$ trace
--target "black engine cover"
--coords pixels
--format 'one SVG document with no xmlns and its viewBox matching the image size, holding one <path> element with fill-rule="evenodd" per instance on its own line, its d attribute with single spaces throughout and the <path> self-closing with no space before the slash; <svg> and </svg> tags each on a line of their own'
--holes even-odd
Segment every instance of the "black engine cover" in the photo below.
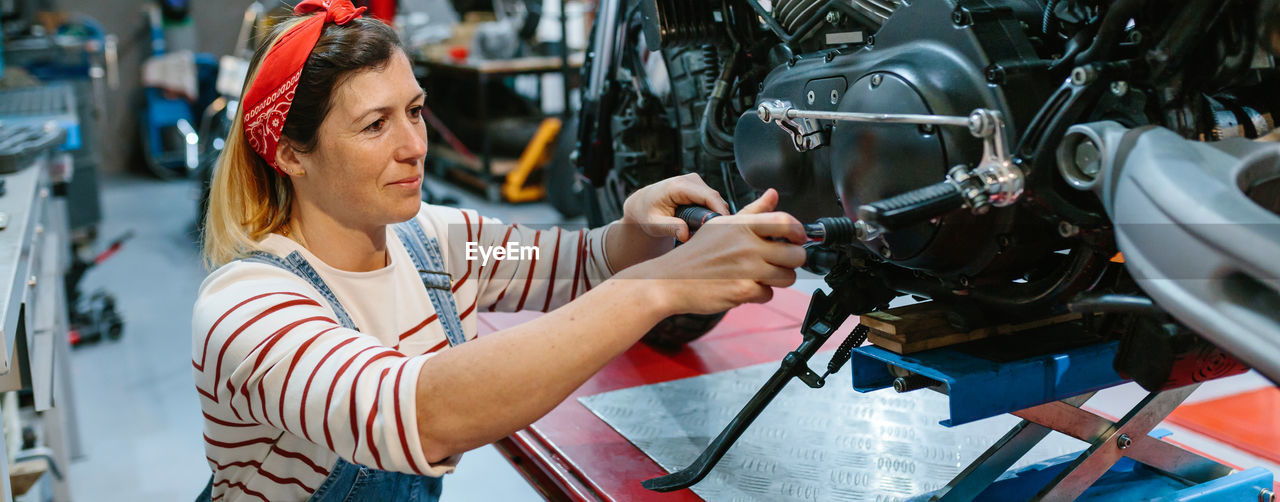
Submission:
<svg viewBox="0 0 1280 502">
<path fill-rule="evenodd" d="M 900 7 L 874 36 L 874 43 L 850 52 L 831 51 L 804 55 L 774 69 L 766 79 L 757 101 L 782 99 L 801 109 L 834 109 L 847 112 L 915 113 L 965 116 L 978 107 L 996 110 L 1004 114 L 1007 144 L 1015 144 L 1019 125 L 1028 122 L 1057 83 L 1034 74 L 1010 74 L 998 85 L 988 81 L 984 71 L 995 63 L 1007 65 L 1038 59 L 1020 18 L 1032 19 L 1040 13 L 1033 2 L 970 2 L 938 1 L 913 2 Z M 828 146 L 802 153 L 795 151 L 787 134 L 773 123 L 764 128 L 752 112 L 741 117 L 735 137 L 737 163 L 744 177 L 754 188 L 776 187 L 783 196 L 780 207 L 803 220 L 840 214 L 856 218 L 858 206 L 941 181 L 954 164 L 974 165 L 980 159 L 983 144 L 964 128 L 923 128 L 913 125 L 821 121 L 830 131 Z M 1010 206 L 977 218 L 964 210 L 866 243 L 867 249 L 898 265 L 950 278 L 989 276 L 1018 262 L 996 236 L 1012 233 L 1018 209 Z M 811 104 L 807 98 L 815 84 L 841 78 L 851 83 L 833 106 L 821 92 Z M 832 193 L 834 200 L 812 194 Z"/>
</svg>

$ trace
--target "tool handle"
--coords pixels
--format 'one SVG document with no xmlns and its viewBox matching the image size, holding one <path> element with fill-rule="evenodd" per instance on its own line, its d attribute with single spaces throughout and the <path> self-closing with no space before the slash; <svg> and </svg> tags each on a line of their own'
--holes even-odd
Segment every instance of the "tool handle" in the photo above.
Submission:
<svg viewBox="0 0 1280 502">
<path fill-rule="evenodd" d="M 803 224 L 808 241 L 816 242 L 820 244 L 849 244 L 857 241 L 857 232 L 852 220 L 846 217 L 826 217 L 817 219 L 817 222 Z M 683 220 L 688 226 L 691 233 L 696 231 L 709 220 L 723 215 L 701 206 L 691 205 L 682 205 L 676 207 L 675 216 Z"/>
<path fill-rule="evenodd" d="M 958 188 L 950 183 L 944 181 L 861 206 L 858 210 L 859 219 L 888 230 L 900 229 L 950 212 L 963 207 L 964 199 Z"/>
<path fill-rule="evenodd" d="M 696 231 L 709 220 L 722 215 L 707 208 L 702 206 L 692 205 L 679 205 L 675 211 L 675 216 L 683 220 L 688 226 L 691 233 Z"/>
</svg>

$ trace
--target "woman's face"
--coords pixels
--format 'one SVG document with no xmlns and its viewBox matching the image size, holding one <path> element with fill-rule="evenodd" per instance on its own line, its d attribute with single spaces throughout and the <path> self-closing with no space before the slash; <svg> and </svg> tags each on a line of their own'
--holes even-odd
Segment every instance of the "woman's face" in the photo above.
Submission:
<svg viewBox="0 0 1280 502">
<path fill-rule="evenodd" d="M 368 228 L 405 221 L 413 217 L 420 207 L 424 159 L 427 153 L 426 129 L 421 116 L 424 95 L 403 52 L 396 50 L 385 68 L 360 72 L 340 83 L 334 91 L 331 109 L 318 128 L 316 148 L 312 152 L 296 155 L 298 164 L 306 174 L 292 178 L 299 203 L 313 205 L 338 222 L 351 228 Z"/>
</svg>

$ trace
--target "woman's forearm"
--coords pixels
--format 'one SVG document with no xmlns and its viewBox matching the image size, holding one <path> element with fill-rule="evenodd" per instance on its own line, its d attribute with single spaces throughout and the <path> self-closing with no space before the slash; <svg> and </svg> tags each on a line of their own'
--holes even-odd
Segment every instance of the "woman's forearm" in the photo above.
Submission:
<svg viewBox="0 0 1280 502">
<path fill-rule="evenodd" d="M 660 320 L 672 314 L 660 289 L 662 281 L 627 279 L 628 274 L 600 284 L 573 302 L 527 323 L 487 335 L 442 352 L 426 362 L 421 371 L 417 387 L 418 428 L 425 454 L 431 460 L 436 460 L 493 442 L 527 426 L 550 411 L 609 361 L 632 345 Z"/>
<path fill-rule="evenodd" d="M 674 240 L 670 237 L 653 237 L 644 232 L 640 225 L 622 220 L 608 227 L 605 245 L 609 263 L 614 272 L 619 272 L 634 265 L 661 255 L 674 248 Z"/>
</svg>

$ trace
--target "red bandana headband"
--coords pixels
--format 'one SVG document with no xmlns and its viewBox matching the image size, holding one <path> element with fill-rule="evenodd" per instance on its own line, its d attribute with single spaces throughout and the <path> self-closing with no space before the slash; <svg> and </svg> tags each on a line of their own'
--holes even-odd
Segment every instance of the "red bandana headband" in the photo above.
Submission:
<svg viewBox="0 0 1280 502">
<path fill-rule="evenodd" d="M 296 16 L 318 12 L 322 13 L 302 21 L 280 37 L 261 62 L 256 77 L 242 99 L 244 133 L 251 147 L 272 167 L 280 171 L 276 164 L 275 153 L 285 121 L 293 101 L 301 72 L 305 63 L 319 39 L 326 23 L 331 22 L 341 25 L 361 16 L 365 8 L 355 8 L 349 0 L 305 0 L 297 5 L 293 11 Z"/>
</svg>

